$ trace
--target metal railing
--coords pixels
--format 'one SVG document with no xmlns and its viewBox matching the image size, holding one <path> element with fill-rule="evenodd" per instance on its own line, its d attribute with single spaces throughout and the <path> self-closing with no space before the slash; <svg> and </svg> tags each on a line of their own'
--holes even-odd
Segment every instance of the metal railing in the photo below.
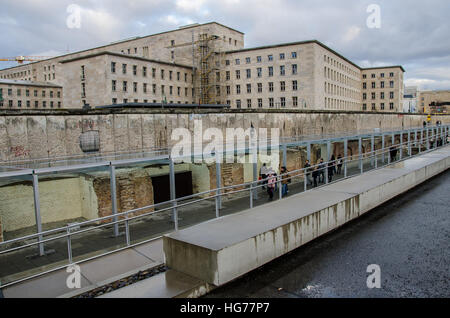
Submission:
<svg viewBox="0 0 450 318">
<path fill-rule="evenodd" d="M 45 243 L 65 239 L 67 246 L 67 261 L 65 265 L 56 267 L 46 271 L 9 282 L 0 286 L 2 288 L 67 267 L 67 265 L 80 263 L 110 254 L 131 247 L 158 239 L 163 235 L 141 241 L 135 244 L 131 244 L 130 233 L 130 222 L 165 212 L 172 211 L 175 232 L 179 227 L 178 209 L 208 200 L 215 200 L 215 217 L 219 219 L 222 202 L 222 197 L 240 193 L 249 192 L 249 208 L 253 208 L 258 189 L 268 186 L 267 183 L 271 177 L 265 179 L 222 187 L 163 202 L 78 223 L 70 224 L 64 227 L 45 231 L 13 239 L 0 243 L 0 248 L 26 241 L 36 240 L 36 242 L 26 243 L 22 245 L 0 250 L 0 256 L 34 246 L 38 246 L 42 250 Z M 411 148 L 418 148 L 418 155 L 448 144 L 448 126 L 442 126 L 447 128 L 442 130 L 437 134 L 424 136 L 423 130 L 418 138 L 416 130 L 414 141 L 410 139 L 412 131 L 408 130 L 408 141 L 395 144 L 384 148 L 345 157 L 332 161 L 326 161 L 322 163 L 276 175 L 276 182 L 279 200 L 283 198 L 282 182 L 286 179 L 299 179 L 304 185 L 304 192 L 308 191 L 308 184 L 312 182 L 309 178 L 314 172 L 325 175 L 323 185 L 334 183 L 364 173 L 364 160 L 370 160 L 371 170 L 378 169 L 392 163 L 391 158 L 393 147 L 398 151 L 399 158 L 396 162 L 413 157 Z M 119 223 L 123 225 L 125 229 L 126 246 L 109 251 L 95 256 L 74 261 L 72 246 L 72 237 L 108 227 L 114 226 L 117 232 Z M 331 182 L 328 173 L 341 162 L 344 172 L 344 177 Z M 352 164 L 358 167 L 357 174 L 349 175 L 349 168 Z M 134 216 L 129 215 L 144 212 L 144 213 Z M 403 150 L 408 154 L 404 156 Z"/>
</svg>

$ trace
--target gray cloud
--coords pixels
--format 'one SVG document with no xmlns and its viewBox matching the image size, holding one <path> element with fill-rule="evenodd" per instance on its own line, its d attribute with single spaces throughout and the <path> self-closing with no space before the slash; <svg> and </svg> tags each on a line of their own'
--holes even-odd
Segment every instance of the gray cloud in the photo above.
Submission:
<svg viewBox="0 0 450 318">
<path fill-rule="evenodd" d="M 450 29 L 448 0 L 411 0 L 407 1 L 391 0 L 348 0 L 344 1 L 318 0 L 223 0 L 219 1 L 211 0 L 68 0 L 3 0 L 0 15 L 0 24 L 2 35 L 1 56 L 56 54 L 85 49 L 129 37 L 147 35 L 172 29 L 187 23 L 216 21 L 242 31 L 246 33 L 246 43 L 247 47 L 300 40 L 317 39 L 361 66 L 402 65 L 406 68 L 405 80 L 407 84 L 420 85 L 422 89 L 437 89 L 450 88 L 450 43 L 448 36 Z M 82 29 L 70 29 L 66 28 L 67 8 L 72 2 L 82 7 Z M 369 14 L 365 10 L 373 2 L 381 7 L 381 29 L 370 29 L 365 25 Z M 15 65 L 2 62 L 1 68 Z"/>
</svg>

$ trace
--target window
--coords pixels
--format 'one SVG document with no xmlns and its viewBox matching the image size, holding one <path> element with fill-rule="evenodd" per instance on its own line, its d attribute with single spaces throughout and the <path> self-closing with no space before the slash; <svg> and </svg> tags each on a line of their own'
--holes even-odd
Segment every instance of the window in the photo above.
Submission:
<svg viewBox="0 0 450 318">
<path fill-rule="evenodd" d="M 392 71 L 390 74 L 390 77 L 394 77 L 394 73 Z"/>
<path fill-rule="evenodd" d="M 20 99 L 18 102 L 18 107 L 21 107 L 22 106 L 22 102 Z"/>
<path fill-rule="evenodd" d="M 291 58 L 294 59 L 298 58 L 297 57 L 297 52 L 292 52 L 291 54 Z"/>
<path fill-rule="evenodd" d="M 42 105 L 45 109 L 46 105 L 46 101 L 43 101 L 42 104 Z"/>
<path fill-rule="evenodd" d="M 376 78 L 376 75 L 375 74 L 371 74 L 371 78 Z"/>
<path fill-rule="evenodd" d="M 161 85 L 161 94 L 165 94 L 165 86 L 163 85 Z"/>
<path fill-rule="evenodd" d="M 393 110 L 394 108 L 394 103 L 390 103 L 390 110 Z"/>
<path fill-rule="evenodd" d="M 394 81 L 390 81 L 390 88 L 394 88 Z"/>
<path fill-rule="evenodd" d="M 152 78 L 156 78 L 156 69 L 154 68 L 152 68 Z"/>
<path fill-rule="evenodd" d="M 273 61 L 273 55 L 268 55 L 268 61 Z"/>
<path fill-rule="evenodd" d="M 250 57 L 246 57 L 246 64 L 250 64 L 251 62 L 251 58 Z"/>
<path fill-rule="evenodd" d="M 280 75 L 283 76 L 285 75 L 285 66 L 283 65 L 281 66 L 280 67 Z"/>
<path fill-rule="evenodd" d="M 10 99 L 8 103 L 9 107 L 13 107 L 13 101 L 11 100 Z"/>
<path fill-rule="evenodd" d="M 44 89 L 42 92 L 42 97 L 45 97 L 46 96 L 45 91 Z M 84 83 L 83 82 L 83 84 L 84 84 Z"/>
<path fill-rule="evenodd" d="M 26 96 L 29 97 L 30 96 L 30 92 L 27 88 L 26 92 Z"/>
<path fill-rule="evenodd" d="M 147 93 L 147 83 L 143 83 L 143 92 L 146 93 Z"/>
<path fill-rule="evenodd" d="M 236 59 L 235 62 L 236 65 L 240 65 L 240 59 Z"/>
<path fill-rule="evenodd" d="M 292 81 L 293 91 L 297 91 L 298 89 L 298 84 L 297 80 L 293 80 L 295 81 Z"/>
<path fill-rule="evenodd" d="M 240 79 L 240 70 L 236 70 L 236 79 Z"/>
<path fill-rule="evenodd" d="M 187 82 L 187 75 L 189 74 L 185 73 L 184 76 L 185 80 L 183 81 Z"/>
<path fill-rule="evenodd" d="M 263 101 L 260 97 L 258 100 L 258 108 L 262 108 L 263 106 Z"/>
<path fill-rule="evenodd" d="M 58 102 L 58 108 L 61 108 L 61 102 Z"/>
<path fill-rule="evenodd" d="M 381 92 L 380 95 L 380 99 L 384 99 L 385 97 L 385 96 L 384 92 Z"/>
<path fill-rule="evenodd" d="M 364 73 L 362 77 L 364 78 L 362 79 L 364 79 L 368 78 L 367 77 L 366 73 L 365 75 Z"/>
<path fill-rule="evenodd" d="M 385 76 L 384 72 L 383 74 L 382 72 L 380 75 L 381 78 L 384 78 Z"/>
<path fill-rule="evenodd" d="M 371 95 L 372 100 L 376 99 L 376 93 L 374 92 L 372 92 Z"/>
<path fill-rule="evenodd" d="M 383 88 L 385 88 L 385 82 L 383 81 L 380 82 L 380 87 Z"/>
<path fill-rule="evenodd" d="M 251 99 L 247 99 L 247 108 L 251 108 L 252 106 L 252 100 Z"/>
<path fill-rule="evenodd" d="M 258 83 L 257 85 L 257 89 L 258 93 L 262 93 L 262 83 Z"/>
<path fill-rule="evenodd" d="M 367 89 L 367 83 L 363 83 L 363 89 Z"/>
<path fill-rule="evenodd" d="M 292 67 L 292 74 L 295 75 L 297 74 L 297 64 L 293 64 Z"/>
<path fill-rule="evenodd" d="M 226 80 L 229 81 L 230 79 L 230 71 L 226 71 Z"/>
<path fill-rule="evenodd" d="M 35 108 L 38 108 L 39 104 L 39 102 L 37 101 L 35 101 Z"/>
<path fill-rule="evenodd" d="M 381 103 L 380 105 L 380 109 L 383 110 L 385 110 L 385 103 Z"/>
<path fill-rule="evenodd" d="M 372 89 L 375 89 L 376 88 L 376 84 L 377 83 L 373 82 L 370 84 L 372 85 Z"/>
<path fill-rule="evenodd" d="M 247 84 L 247 93 L 249 93 L 250 95 L 251 91 L 251 84 Z"/>
<path fill-rule="evenodd" d="M 156 94 L 157 86 L 156 84 L 152 84 L 152 90 L 153 94 Z"/>
<path fill-rule="evenodd" d="M 394 92 L 390 92 L 390 99 L 394 99 Z"/>
<path fill-rule="evenodd" d="M 147 77 L 147 67 L 143 67 L 143 77 Z"/>
<path fill-rule="evenodd" d="M 17 96 L 21 96 L 21 89 L 17 89 Z"/>
<path fill-rule="evenodd" d="M 246 72 L 247 79 L 251 78 L 251 69 L 247 69 Z"/>
<path fill-rule="evenodd" d="M 117 98 L 113 98 L 112 101 L 113 106 L 114 105 L 117 104 Z"/>
<path fill-rule="evenodd" d="M 31 103 L 28 99 L 26 102 L 27 107 L 28 109 L 31 105 Z"/>
<path fill-rule="evenodd" d="M 298 97 L 293 97 L 293 107 L 298 107 Z"/>
<path fill-rule="evenodd" d="M 284 60 L 285 58 L 285 54 L 284 53 L 280 53 L 280 60 Z"/>
<path fill-rule="evenodd" d="M 374 103 L 372 103 L 372 110 L 376 110 L 376 104 Z"/>
<path fill-rule="evenodd" d="M 286 82 L 282 81 L 280 83 L 280 89 L 283 93 L 285 90 L 285 83 Z"/>
<path fill-rule="evenodd" d="M 173 95 L 173 86 L 169 86 L 169 94 L 172 95 Z"/>
<path fill-rule="evenodd" d="M 274 90 L 274 86 L 273 82 L 269 82 L 269 92 L 273 92 Z"/>
<path fill-rule="evenodd" d="M 127 81 L 123 81 L 123 92 L 127 92 Z"/>
<path fill-rule="evenodd" d="M 257 56 L 257 62 L 260 63 L 262 62 L 262 57 L 261 56 Z"/>
<path fill-rule="evenodd" d="M 227 95 L 230 95 L 231 93 L 231 86 L 226 86 L 226 91 Z"/>
<path fill-rule="evenodd" d="M 236 85 L 236 94 L 240 94 L 241 91 L 240 86 L 241 85 Z"/>
<path fill-rule="evenodd" d="M 180 81 L 180 72 L 177 72 L 177 81 Z"/>
<path fill-rule="evenodd" d="M 262 77 L 262 68 L 257 68 L 257 77 Z"/>
<path fill-rule="evenodd" d="M 112 80 L 112 91 L 116 91 L 116 80 Z"/>
<path fill-rule="evenodd" d="M 363 110 L 367 110 L 367 104 L 363 104 L 362 108 Z"/>
<path fill-rule="evenodd" d="M 169 80 L 173 81 L 172 80 L 173 71 L 169 71 Z"/>
<path fill-rule="evenodd" d="M 281 107 L 285 107 L 286 105 L 286 101 L 285 97 L 281 97 L 280 99 L 281 105 Z"/>
<path fill-rule="evenodd" d="M 274 107 L 274 99 L 273 98 L 269 98 L 269 107 L 272 108 Z"/>
<path fill-rule="evenodd" d="M 38 95 L 38 91 L 36 90 L 34 90 L 34 97 L 37 97 Z"/>
<path fill-rule="evenodd" d="M 230 64 L 230 60 L 226 60 L 225 63 L 226 66 L 229 66 Z"/>
<path fill-rule="evenodd" d="M 164 79 L 164 71 L 162 68 L 161 73 L 161 79 Z"/>
<path fill-rule="evenodd" d="M 241 100 L 236 100 L 236 104 L 237 108 L 241 108 Z"/>
<path fill-rule="evenodd" d="M 8 96 L 12 96 L 12 89 L 8 89 Z"/>
<path fill-rule="evenodd" d="M 365 93 L 363 93 L 363 100 L 366 100 L 367 98 L 367 94 Z"/>
<path fill-rule="evenodd" d="M 126 64 L 122 64 L 122 70 L 123 74 L 126 74 L 127 72 L 127 65 Z"/>
<path fill-rule="evenodd" d="M 116 73 L 116 63 L 115 62 L 111 62 L 111 73 Z"/>
<path fill-rule="evenodd" d="M 269 68 L 268 66 L 268 71 L 269 77 L 272 77 L 273 75 L 273 68 L 271 65 Z"/>
</svg>

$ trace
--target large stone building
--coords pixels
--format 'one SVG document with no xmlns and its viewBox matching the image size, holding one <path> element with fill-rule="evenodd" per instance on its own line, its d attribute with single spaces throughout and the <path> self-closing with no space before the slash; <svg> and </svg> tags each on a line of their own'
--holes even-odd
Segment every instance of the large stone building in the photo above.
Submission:
<svg viewBox="0 0 450 318">
<path fill-rule="evenodd" d="M 419 92 L 419 105 L 418 107 L 420 112 L 428 114 L 441 113 L 447 113 L 449 112 L 448 108 L 450 107 L 450 90 L 438 90 L 436 91 L 423 91 Z"/>
<path fill-rule="evenodd" d="M 54 84 L 20 80 L 10 80 L 0 79 L 0 110 L 3 109 L 53 109 L 62 108 L 62 87 Z"/>
<path fill-rule="evenodd" d="M 250 48 L 244 48 L 244 33 L 212 21 L 212 23 L 197 24 L 158 34 L 130 39 L 95 48 L 0 71 L 0 78 L 49 83 L 63 87 L 63 108 L 80 108 L 87 104 L 93 107 L 102 105 L 136 103 L 173 103 L 228 104 L 233 108 L 279 108 L 401 112 L 403 93 L 403 68 L 398 66 L 363 69 L 317 40 Z"/>
</svg>

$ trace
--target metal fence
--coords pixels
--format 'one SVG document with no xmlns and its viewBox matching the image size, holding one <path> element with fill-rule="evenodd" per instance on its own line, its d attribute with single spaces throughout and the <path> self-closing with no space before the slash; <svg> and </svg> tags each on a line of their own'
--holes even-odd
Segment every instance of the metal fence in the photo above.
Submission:
<svg viewBox="0 0 450 318">
<path fill-rule="evenodd" d="M 45 245 L 55 240 L 65 240 L 67 247 L 67 258 L 64 262 L 49 270 L 45 270 L 35 274 L 17 278 L 0 286 L 2 288 L 12 285 L 31 278 L 64 268 L 69 265 L 83 262 L 100 257 L 134 246 L 158 239 L 164 234 L 132 244 L 130 237 L 131 230 L 130 223 L 144 218 L 166 212 L 171 215 L 173 222 L 173 230 L 179 230 L 179 210 L 197 203 L 209 200 L 214 200 L 216 218 L 221 217 L 222 197 L 242 193 L 248 193 L 249 198 L 248 207 L 252 209 L 262 187 L 267 187 L 267 182 L 273 177 L 225 187 L 220 186 L 220 178 L 218 178 L 216 189 L 210 190 L 175 199 L 174 160 L 165 156 L 154 159 L 169 164 L 170 174 L 171 200 L 119 213 L 117 211 L 115 176 L 115 169 L 120 166 L 138 162 L 138 160 L 96 163 L 65 167 L 54 167 L 46 169 L 34 170 L 25 169 L 20 172 L 3 172 L 3 176 L 32 175 L 37 225 L 37 233 L 13 239 L 0 243 L 0 258 L 26 248 L 37 247 L 40 255 L 45 255 Z M 56 171 L 75 171 L 81 168 L 97 167 L 102 166 L 109 169 L 111 186 L 112 206 L 112 215 L 68 225 L 64 227 L 43 231 L 40 223 L 38 179 L 38 175 Z M 347 155 L 346 151 L 349 138 L 343 139 L 345 155 L 340 161 L 327 159 L 323 164 L 316 164 L 309 167 L 283 173 L 276 176 L 276 188 L 278 198 L 283 199 L 283 181 L 289 179 L 294 183 L 303 183 L 303 191 L 308 191 L 308 185 L 312 182 L 311 177 L 317 174 L 324 176 L 324 185 L 340 181 L 365 172 L 364 166 L 365 162 L 370 166 L 369 170 L 378 169 L 392 163 L 392 154 L 395 149 L 398 153 L 398 161 L 413 157 L 413 147 L 417 150 L 417 155 L 448 145 L 449 125 L 431 127 L 405 130 L 392 133 L 392 143 L 391 147 L 385 147 L 385 137 L 391 133 L 381 133 L 377 137 L 382 137 L 382 148 L 376 150 L 374 141 L 377 136 L 375 132 L 370 134 L 372 149 L 368 152 L 362 153 L 362 135 L 352 139 L 359 140 L 359 151 L 356 158 Z M 106 228 L 112 228 L 114 237 L 120 237 L 119 224 L 124 228 L 125 236 L 124 246 L 90 257 L 74 260 L 72 244 L 73 237 Z M 341 163 L 343 170 L 343 179 L 332 181 L 328 173 Z M 279 146 L 283 149 L 284 165 L 286 167 L 286 148 L 294 144 L 294 140 L 290 140 L 286 143 Z M 354 174 L 349 173 L 349 166 L 357 167 Z M 395 144 L 395 135 L 401 135 L 400 143 Z M 220 164 L 216 163 L 216 172 L 220 170 Z M 315 141 L 309 141 L 306 145 L 310 146 Z M 406 143 L 402 138 L 408 134 Z M 132 215 L 137 213 L 144 213 L 136 216 Z M 331 141 L 327 141 L 328 147 Z"/>
</svg>

